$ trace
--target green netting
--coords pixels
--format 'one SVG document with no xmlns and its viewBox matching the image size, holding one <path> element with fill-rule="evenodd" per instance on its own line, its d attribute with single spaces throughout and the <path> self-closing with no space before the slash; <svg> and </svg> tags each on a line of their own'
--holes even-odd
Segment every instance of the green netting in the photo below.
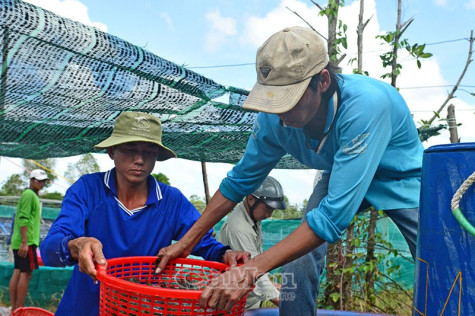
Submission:
<svg viewBox="0 0 475 316">
<path fill-rule="evenodd" d="M 72 273 L 72 267 L 59 268 L 42 266 L 39 269 L 34 271 L 30 281 L 26 298 L 25 306 L 38 306 L 49 309 L 55 310 L 66 288 Z M 12 275 L 14 267 L 12 262 L 0 261 L 0 302 L 10 305 L 9 290 L 9 282 Z"/>
<path fill-rule="evenodd" d="M 110 135 L 115 120 L 122 111 L 131 110 L 144 111 L 159 117 L 163 121 L 164 142 L 176 152 L 180 158 L 199 161 L 236 163 L 243 153 L 256 113 L 244 110 L 241 106 L 249 91 L 223 85 L 153 54 L 137 46 L 92 27 L 60 17 L 50 12 L 25 2 L 12 0 L 0 0 L 1 89 L 0 94 L 0 155 L 6 156 L 39 159 L 51 157 L 64 157 L 93 152 L 93 145 Z M 279 162 L 278 168 L 305 168 L 288 155 Z M 227 98 L 227 103 L 216 101 Z"/>
<path fill-rule="evenodd" d="M 401 267 L 397 273 L 390 273 L 391 278 L 404 288 L 412 288 L 414 281 L 415 264 L 410 260 L 405 258 L 412 258 L 407 244 L 395 224 L 389 218 L 385 217 L 377 220 L 376 232 L 382 234 L 382 238 L 391 243 L 393 248 L 397 250 L 400 255 L 396 256 L 387 254 L 384 262 L 378 268 L 386 274 L 388 269 L 387 263 L 392 260 Z M 299 226 L 301 220 L 291 220 L 267 219 L 262 221 L 263 247 L 264 251 L 268 249 L 286 237 Z M 226 218 L 216 224 L 214 228 L 218 235 L 219 231 Z M 281 273 L 283 268 L 278 268 L 271 271 L 271 273 Z M 356 252 L 364 252 L 365 248 L 358 248 Z M 386 254 L 388 250 L 382 249 L 377 250 Z M 322 279 L 325 280 L 325 272 L 323 270 Z"/>
</svg>

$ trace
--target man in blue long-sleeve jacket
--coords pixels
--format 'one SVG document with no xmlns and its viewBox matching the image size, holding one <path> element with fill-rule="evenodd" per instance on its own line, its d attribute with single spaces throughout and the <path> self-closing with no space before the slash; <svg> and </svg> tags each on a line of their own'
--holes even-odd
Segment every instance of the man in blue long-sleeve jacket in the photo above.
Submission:
<svg viewBox="0 0 475 316">
<path fill-rule="evenodd" d="M 62 203 L 61 212 L 41 245 L 41 254 L 44 264 L 54 266 L 74 265 L 73 274 L 60 303 L 57 309 L 56 315 L 97 315 L 99 311 L 99 285 L 94 282 L 96 275 L 95 263 L 104 265 L 107 258 L 131 256 L 155 256 L 162 247 L 170 245 L 172 241 L 180 239 L 199 217 L 199 213 L 178 189 L 158 182 L 150 175 L 157 160 L 162 161 L 176 156 L 173 151 L 163 145 L 161 141 L 161 123 L 155 116 L 138 112 L 124 112 L 118 118 L 111 136 L 94 147 L 99 148 L 106 148 L 110 157 L 114 162 L 115 168 L 106 172 L 84 175 L 69 188 Z M 236 252 L 216 241 L 211 235 L 212 231 L 208 231 L 193 249 L 192 254 L 200 256 L 208 260 L 219 261 L 234 265 L 237 260 L 247 261 L 247 254 L 243 252 Z"/>
</svg>

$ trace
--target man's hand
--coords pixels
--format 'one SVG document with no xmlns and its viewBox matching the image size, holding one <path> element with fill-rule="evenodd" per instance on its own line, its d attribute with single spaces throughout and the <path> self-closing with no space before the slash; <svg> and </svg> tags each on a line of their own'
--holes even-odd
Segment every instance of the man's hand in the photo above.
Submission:
<svg viewBox="0 0 475 316">
<path fill-rule="evenodd" d="M 160 250 L 157 255 L 157 256 L 161 256 L 161 258 L 160 262 L 156 268 L 155 273 L 157 274 L 161 272 L 169 261 L 179 257 L 184 258 L 185 258 L 192 252 L 181 245 L 183 244 L 179 241 L 171 245 L 161 249 Z"/>
<path fill-rule="evenodd" d="M 79 270 L 84 273 L 85 273 L 91 277 L 95 282 L 97 272 L 95 268 L 95 263 L 102 265 L 106 265 L 106 260 L 102 251 L 103 246 L 101 242 L 95 238 L 91 237 L 81 237 L 69 241 L 68 246 L 70 250 L 72 258 L 78 260 Z"/>
<path fill-rule="evenodd" d="M 222 274 L 213 280 L 210 284 L 202 293 L 199 304 L 204 308 L 209 307 L 230 312 L 235 303 L 250 291 L 256 280 L 258 275 L 256 269 L 251 269 L 242 265 L 243 266 L 236 267 Z"/>
<path fill-rule="evenodd" d="M 28 256 L 29 247 L 27 242 L 22 242 L 18 250 L 18 255 L 21 257 L 26 258 L 27 254 Z"/>
<path fill-rule="evenodd" d="M 223 258 L 223 262 L 228 265 L 232 268 L 236 266 L 237 266 L 238 263 L 244 263 L 248 262 L 251 257 L 251 253 L 244 251 L 240 251 L 228 250 L 224 253 Z"/>
</svg>

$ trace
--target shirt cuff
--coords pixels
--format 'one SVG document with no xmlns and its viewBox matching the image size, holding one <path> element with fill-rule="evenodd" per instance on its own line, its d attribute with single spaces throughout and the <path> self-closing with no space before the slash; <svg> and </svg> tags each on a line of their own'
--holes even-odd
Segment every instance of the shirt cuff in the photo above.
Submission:
<svg viewBox="0 0 475 316">
<path fill-rule="evenodd" d="M 242 201 L 244 196 L 241 195 L 234 190 L 232 186 L 228 183 L 227 178 L 223 179 L 219 187 L 220 192 L 224 195 L 223 196 L 232 201 L 236 203 L 238 203 Z"/>
<path fill-rule="evenodd" d="M 227 250 L 232 250 L 231 247 L 227 246 L 225 246 L 219 250 L 216 255 L 217 261 L 222 262 L 220 263 L 224 263 L 224 255 Z"/>
<path fill-rule="evenodd" d="M 343 232 L 338 228 L 335 224 L 324 212 L 315 209 L 307 213 L 306 218 L 308 223 L 310 227 L 317 236 L 330 243 L 333 243 L 339 240 Z"/>
<path fill-rule="evenodd" d="M 66 266 L 72 266 L 74 265 L 78 262 L 72 258 L 69 248 L 68 244 L 70 240 L 74 239 L 74 237 L 70 235 L 69 235 L 62 239 L 61 243 L 60 243 L 58 251 L 56 252 L 61 263 L 65 265 Z"/>
</svg>

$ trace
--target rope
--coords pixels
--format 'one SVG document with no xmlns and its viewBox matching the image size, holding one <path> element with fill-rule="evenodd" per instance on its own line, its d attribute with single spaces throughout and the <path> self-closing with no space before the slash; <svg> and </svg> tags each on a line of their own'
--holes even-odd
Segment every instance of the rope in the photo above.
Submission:
<svg viewBox="0 0 475 316">
<path fill-rule="evenodd" d="M 465 217 L 461 211 L 459 207 L 459 202 L 463 195 L 467 190 L 475 181 L 475 172 L 473 172 L 462 184 L 459 188 L 455 193 L 453 197 L 451 202 L 452 214 L 463 228 L 468 231 L 471 235 L 475 237 L 475 228 Z"/>
<path fill-rule="evenodd" d="M 33 160 L 30 159 L 33 163 L 39 166 L 64 179 L 69 182 L 74 183 L 74 181 L 67 179 L 58 174 L 46 167 Z M 2 157 L 11 163 L 26 171 L 30 174 L 31 170 L 15 162 L 7 157 L 2 156 Z M 65 186 L 57 182 L 50 181 L 52 185 L 57 185 L 63 188 L 68 189 L 68 186 Z"/>
<path fill-rule="evenodd" d="M 41 168 L 45 169 L 46 170 L 60 178 L 61 178 L 66 181 L 72 184 L 74 183 L 74 181 L 66 178 L 52 170 L 43 165 L 32 159 L 29 160 Z"/>
</svg>

